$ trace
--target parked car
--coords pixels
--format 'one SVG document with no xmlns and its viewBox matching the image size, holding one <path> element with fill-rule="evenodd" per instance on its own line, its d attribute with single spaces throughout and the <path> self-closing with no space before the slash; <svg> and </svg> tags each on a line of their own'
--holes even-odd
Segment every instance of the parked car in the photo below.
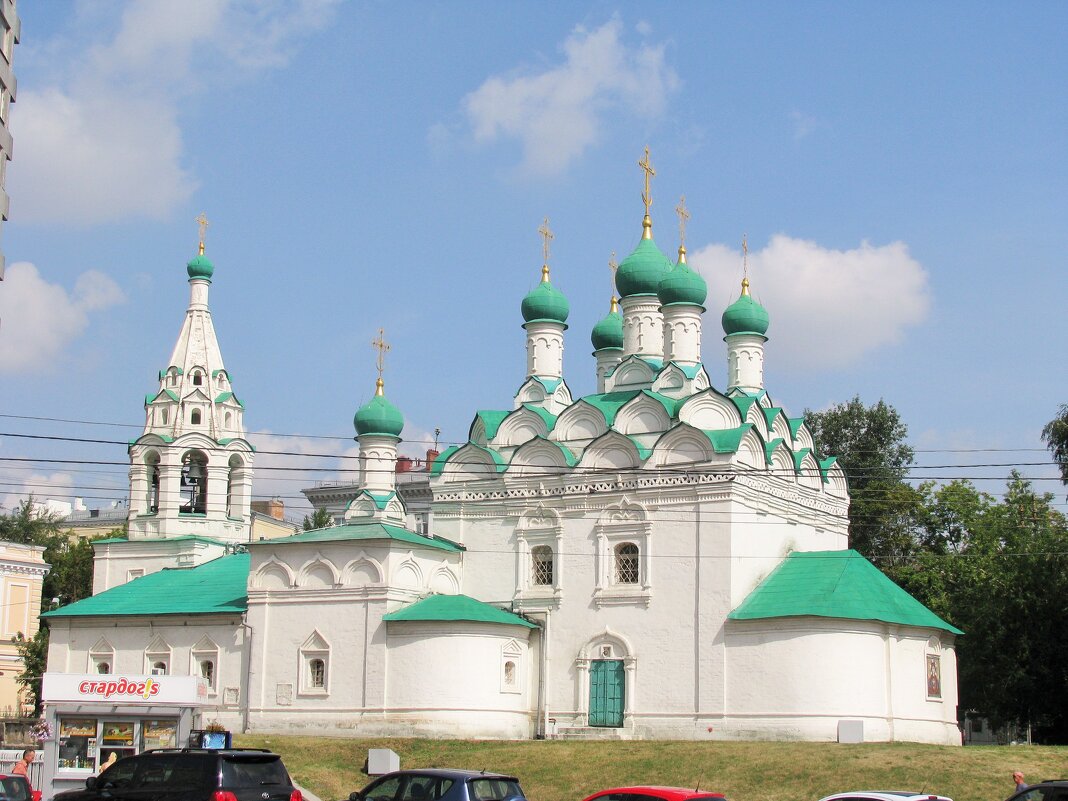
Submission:
<svg viewBox="0 0 1068 801">
<path fill-rule="evenodd" d="M 1013 794 L 1007 801 L 1068 801 L 1068 780 L 1046 780 L 1030 785 L 1025 789 Z"/>
<path fill-rule="evenodd" d="M 725 798 L 724 794 L 700 790 L 676 787 L 651 785 L 645 786 L 639 785 L 602 790 L 587 797 L 584 801 L 692 801 L 696 799 L 714 799 L 721 801 Z"/>
<path fill-rule="evenodd" d="M 215 750 L 191 748 L 151 750 L 119 760 L 96 776 L 88 777 L 84 789 L 61 792 L 54 795 L 54 801 L 118 801 L 149 798 L 159 801 L 302 801 L 302 794 L 293 784 L 278 754 L 260 749 L 235 749 Z"/>
<path fill-rule="evenodd" d="M 361 790 L 350 794 L 349 801 L 525 801 L 525 796 L 516 777 L 482 771 L 443 769 L 409 769 L 388 773 L 376 779 Z"/>
<path fill-rule="evenodd" d="M 0 774 L 0 801 L 41 801 L 42 795 L 41 791 L 32 788 L 26 775 L 22 774 Z"/>
<path fill-rule="evenodd" d="M 851 791 L 827 796 L 820 801 L 952 801 L 952 799 L 940 795 L 908 791 Z"/>
</svg>

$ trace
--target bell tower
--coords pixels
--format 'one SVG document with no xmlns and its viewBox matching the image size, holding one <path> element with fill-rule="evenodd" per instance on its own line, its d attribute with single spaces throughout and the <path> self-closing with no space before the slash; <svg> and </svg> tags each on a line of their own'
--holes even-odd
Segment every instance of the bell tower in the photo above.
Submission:
<svg viewBox="0 0 1068 801">
<path fill-rule="evenodd" d="M 142 435 L 130 445 L 130 511 L 127 534 L 130 540 L 168 539 L 196 535 L 228 543 L 249 541 L 253 448 L 245 438 L 243 418 L 244 406 L 234 393 L 230 375 L 224 365 L 208 305 L 208 294 L 215 268 L 204 252 L 204 235 L 208 222 L 202 213 L 197 219 L 200 229 L 199 253 L 186 265 L 191 298 L 169 363 L 158 373 L 159 389 L 145 398 L 145 427 Z"/>
</svg>

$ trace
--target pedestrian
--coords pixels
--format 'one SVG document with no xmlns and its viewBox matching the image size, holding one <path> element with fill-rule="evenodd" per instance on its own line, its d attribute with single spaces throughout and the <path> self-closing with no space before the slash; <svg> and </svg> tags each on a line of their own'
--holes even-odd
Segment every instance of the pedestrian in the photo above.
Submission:
<svg viewBox="0 0 1068 801">
<path fill-rule="evenodd" d="M 1016 787 L 1016 793 L 1027 789 L 1028 785 L 1026 784 L 1024 774 L 1018 770 L 1013 772 L 1012 777 Z"/>
<path fill-rule="evenodd" d="M 35 758 L 36 754 L 35 749 L 29 748 L 24 750 L 22 757 L 15 765 L 11 771 L 13 775 L 24 775 L 32 787 L 32 783 L 30 780 L 29 769 Z"/>
</svg>

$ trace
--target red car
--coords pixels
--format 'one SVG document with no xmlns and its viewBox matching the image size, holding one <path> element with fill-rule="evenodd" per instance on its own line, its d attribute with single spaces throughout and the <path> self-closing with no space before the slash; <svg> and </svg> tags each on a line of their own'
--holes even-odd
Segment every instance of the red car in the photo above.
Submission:
<svg viewBox="0 0 1068 801">
<path fill-rule="evenodd" d="M 651 786 L 633 786 L 609 789 L 597 792 L 587 797 L 584 801 L 721 801 L 725 798 L 723 794 L 685 788 L 649 785 Z"/>
<path fill-rule="evenodd" d="M 32 789 L 26 776 L 21 774 L 0 774 L 0 799 L 7 801 L 41 801 L 43 793 L 39 790 Z"/>
</svg>

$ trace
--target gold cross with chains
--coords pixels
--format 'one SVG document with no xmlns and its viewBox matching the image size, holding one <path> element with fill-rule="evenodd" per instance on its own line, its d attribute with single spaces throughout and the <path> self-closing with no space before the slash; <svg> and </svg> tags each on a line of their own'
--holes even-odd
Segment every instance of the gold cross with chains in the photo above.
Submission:
<svg viewBox="0 0 1068 801">
<path fill-rule="evenodd" d="M 199 216 L 195 218 L 195 222 L 198 224 L 199 230 L 199 254 L 204 256 L 204 245 L 206 230 L 210 224 L 204 212 L 201 212 Z"/>
<path fill-rule="evenodd" d="M 381 382 L 384 369 L 384 355 L 391 350 L 391 346 L 384 340 L 384 328 L 379 328 L 378 335 L 372 342 L 372 347 L 378 351 L 376 359 L 376 363 L 378 374 L 378 381 Z"/>
<path fill-rule="evenodd" d="M 612 251 L 608 264 L 611 274 L 612 287 L 615 288 L 615 278 L 618 268 L 618 264 L 616 260 L 616 255 L 615 251 Z"/>
<path fill-rule="evenodd" d="M 742 244 L 743 254 L 743 276 L 746 280 L 748 277 L 748 258 L 747 235 L 743 233 L 743 240 Z"/>
<path fill-rule="evenodd" d="M 650 162 L 650 150 L 647 145 L 644 150 L 644 158 L 638 162 L 638 166 L 645 172 L 644 183 L 644 189 L 642 197 L 647 217 L 652 203 L 650 192 L 650 179 L 656 175 L 655 171 Z"/>
<path fill-rule="evenodd" d="M 680 197 L 679 205 L 674 209 L 679 218 L 679 224 L 680 246 L 684 248 L 685 242 L 685 232 L 686 224 L 691 216 L 685 205 L 685 197 L 684 195 Z"/>
<path fill-rule="evenodd" d="M 539 226 L 538 233 L 543 237 L 543 264 L 547 266 L 548 264 L 550 252 L 550 241 L 554 239 L 554 235 L 549 226 L 549 221 L 546 216 L 540 228 Z"/>
</svg>

